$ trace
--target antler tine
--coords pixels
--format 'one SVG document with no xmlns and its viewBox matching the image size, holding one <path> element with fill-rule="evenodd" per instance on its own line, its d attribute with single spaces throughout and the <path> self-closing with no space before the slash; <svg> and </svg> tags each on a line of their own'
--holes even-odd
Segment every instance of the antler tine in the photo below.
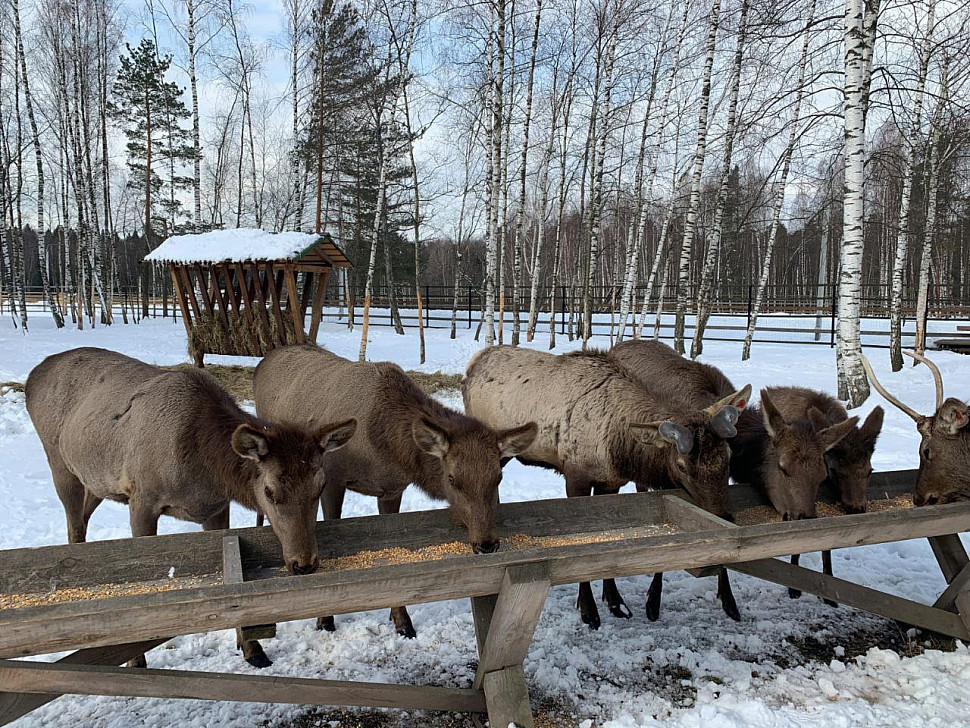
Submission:
<svg viewBox="0 0 970 728">
<path fill-rule="evenodd" d="M 861 355 L 863 366 L 870 381 L 876 390 L 889 402 L 894 405 L 908 415 L 918 423 L 923 419 L 923 416 L 903 403 L 897 398 L 889 393 L 880 383 L 876 377 L 868 360 L 865 355 Z"/>
<path fill-rule="evenodd" d="M 930 360 L 924 356 L 912 351 L 904 351 L 903 353 L 917 361 L 925 364 L 930 370 L 934 378 L 936 389 L 936 410 L 938 411 L 942 406 L 944 399 L 944 393 L 942 376 L 937 366 Z"/>
</svg>

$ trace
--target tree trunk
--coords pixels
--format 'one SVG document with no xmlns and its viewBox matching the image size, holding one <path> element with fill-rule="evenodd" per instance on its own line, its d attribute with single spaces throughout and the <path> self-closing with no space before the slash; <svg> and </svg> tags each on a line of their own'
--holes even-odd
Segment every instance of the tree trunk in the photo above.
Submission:
<svg viewBox="0 0 970 728">
<path fill-rule="evenodd" d="M 489 178 L 489 220 L 486 244 L 485 279 L 485 345 L 492 346 L 495 342 L 495 319 L 496 275 L 501 275 L 498 265 L 499 225 L 499 197 L 502 180 L 501 168 L 502 152 L 504 68 L 505 54 L 505 27 L 506 17 L 505 0 L 497 0 L 494 6 L 496 21 L 492 48 L 494 55 L 494 63 L 490 64 L 492 72 L 491 93 L 491 124 L 489 129 L 490 151 Z"/>
</svg>

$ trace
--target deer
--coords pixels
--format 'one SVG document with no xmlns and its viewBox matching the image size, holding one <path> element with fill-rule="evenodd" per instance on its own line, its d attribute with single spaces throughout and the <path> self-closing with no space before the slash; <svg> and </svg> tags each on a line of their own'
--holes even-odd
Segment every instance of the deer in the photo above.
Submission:
<svg viewBox="0 0 970 728">
<path fill-rule="evenodd" d="M 730 451 L 726 442 L 736 434 L 737 406 L 750 396 L 750 387 L 729 394 L 703 408 L 686 407 L 640 385 L 633 375 L 605 352 L 594 350 L 558 355 L 507 346 L 484 348 L 470 360 L 461 386 L 466 412 L 495 428 L 505 427 L 527 415 L 535 418 L 539 432 L 529 446 L 516 456 L 521 463 L 550 468 L 564 475 L 567 498 L 615 493 L 631 480 L 639 491 L 663 488 L 684 488 L 700 505 L 716 515 L 730 518 L 727 497 Z M 580 583 L 577 603 L 582 621 L 593 630 L 602 625 L 589 582 Z M 613 579 L 603 581 L 603 598 L 613 616 L 623 618 L 632 616 Z M 726 610 L 735 609 L 729 594 L 720 594 Z"/>
<path fill-rule="evenodd" d="M 320 561 L 315 533 L 316 505 L 325 484 L 324 455 L 345 445 L 356 431 L 355 419 L 303 427 L 273 423 L 244 412 L 212 376 L 199 369 L 168 371 L 116 352 L 95 348 L 77 348 L 47 357 L 30 372 L 25 387 L 27 410 L 44 447 L 58 497 L 65 509 L 68 543 L 84 543 L 90 518 L 105 498 L 128 505 L 132 537 L 154 536 L 162 515 L 201 524 L 204 530 L 228 529 L 230 502 L 269 514 L 273 530 L 281 544 L 285 566 L 293 576 L 315 572 Z M 255 667 L 268 667 L 271 663 L 258 641 L 237 642 L 247 662 Z M 144 654 L 128 663 L 132 666 L 146 667 Z"/>
<path fill-rule="evenodd" d="M 855 418 L 847 424 L 822 425 L 820 419 L 808 414 L 814 407 L 798 405 L 806 401 L 817 405 L 827 398 L 826 409 L 841 406 L 828 395 L 799 388 L 764 388 L 761 393 L 762 407 L 747 407 L 748 402 L 739 402 L 740 411 L 736 425 L 737 434 L 729 440 L 731 451 L 731 477 L 736 482 L 751 483 L 763 491 L 785 520 L 814 517 L 817 492 L 827 474 L 824 456 L 854 431 Z M 627 340 L 610 349 L 610 355 L 629 369 L 644 387 L 662 390 L 685 406 L 706 407 L 735 389 L 721 369 L 685 358 L 668 346 L 657 341 Z M 663 574 L 656 574 L 648 594 L 648 618 L 659 618 Z M 719 572 L 719 593 L 731 593 L 731 586 L 724 570 Z M 831 573 L 831 556 L 825 551 L 823 561 Z"/>
<path fill-rule="evenodd" d="M 970 407 L 961 400 L 951 397 L 944 398 L 944 389 L 942 376 L 936 364 L 923 355 L 904 350 L 906 355 L 926 365 L 934 378 L 935 390 L 935 412 L 931 415 L 922 415 L 888 392 L 877 379 L 867 358 L 863 355 L 862 360 L 865 371 L 874 388 L 889 402 L 913 419 L 921 439 L 919 450 L 919 465 L 913 499 L 916 507 L 941 504 L 970 499 L 970 478 L 967 474 L 965 464 L 970 458 Z"/>
<path fill-rule="evenodd" d="M 328 482 L 321 499 L 325 520 L 340 519 L 346 490 L 376 497 L 379 514 L 399 513 L 404 491 L 411 483 L 433 499 L 447 501 L 454 521 L 466 528 L 472 551 L 484 555 L 500 548 L 496 520 L 503 461 L 528 448 L 536 434 L 536 426 L 527 415 L 510 427 L 492 428 L 474 418 L 452 410 L 424 393 L 398 365 L 388 362 L 352 362 L 315 345 L 298 345 L 274 349 L 257 366 L 254 377 L 254 396 L 259 415 L 298 426 L 322 419 L 354 417 L 360 424 L 359 433 L 349 445 L 326 461 Z M 410 639 L 417 635 L 405 606 L 392 608 L 391 617 L 398 633 Z M 336 626 L 332 617 L 320 617 L 317 628 L 333 632 Z"/>
</svg>

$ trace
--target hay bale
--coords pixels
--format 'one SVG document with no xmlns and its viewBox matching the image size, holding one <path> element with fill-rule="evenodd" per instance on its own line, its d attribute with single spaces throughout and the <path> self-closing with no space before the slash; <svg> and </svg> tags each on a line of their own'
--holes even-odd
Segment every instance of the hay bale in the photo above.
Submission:
<svg viewBox="0 0 970 728">
<path fill-rule="evenodd" d="M 255 327 L 250 323 L 249 318 L 245 313 L 227 312 L 227 318 L 229 326 L 226 330 L 221 316 L 212 316 L 207 313 L 193 323 L 188 343 L 188 349 L 191 356 L 196 359 L 198 354 L 218 354 L 240 356 L 258 356 L 260 349 L 265 352 L 279 346 L 281 340 L 284 345 L 297 343 L 295 328 L 292 316 L 287 313 L 283 315 L 283 330 L 281 331 L 275 316 L 268 312 L 269 330 L 264 326 L 260 317 L 255 314 Z"/>
</svg>

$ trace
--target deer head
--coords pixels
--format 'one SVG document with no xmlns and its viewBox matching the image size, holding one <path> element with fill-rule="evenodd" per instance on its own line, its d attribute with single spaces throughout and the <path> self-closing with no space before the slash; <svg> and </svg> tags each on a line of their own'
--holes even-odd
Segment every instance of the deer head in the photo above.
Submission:
<svg viewBox="0 0 970 728">
<path fill-rule="evenodd" d="M 874 388 L 888 401 L 912 418 L 921 437 L 919 453 L 920 461 L 913 501 L 916 506 L 929 505 L 970 499 L 970 478 L 966 466 L 970 453 L 970 408 L 957 398 L 945 398 L 941 373 L 935 364 L 923 356 L 906 350 L 903 353 L 928 367 L 933 375 L 936 389 L 936 407 L 934 415 L 923 415 L 917 412 L 886 391 L 876 378 L 866 356 L 861 357 L 868 377 Z"/>
</svg>

